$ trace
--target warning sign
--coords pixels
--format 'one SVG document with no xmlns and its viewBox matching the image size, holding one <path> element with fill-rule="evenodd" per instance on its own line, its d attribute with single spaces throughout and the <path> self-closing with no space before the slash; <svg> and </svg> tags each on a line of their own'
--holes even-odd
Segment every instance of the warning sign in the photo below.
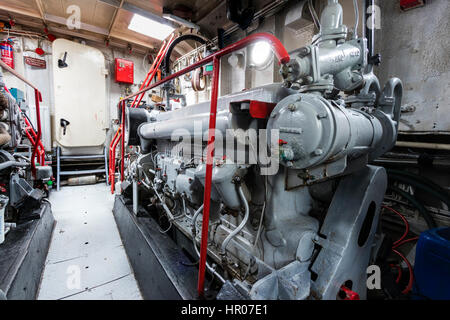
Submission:
<svg viewBox="0 0 450 320">
<path fill-rule="evenodd" d="M 29 57 L 25 57 L 25 62 L 26 64 L 31 66 L 37 68 L 45 69 L 46 67 L 46 61 L 42 59 L 40 59 Z"/>
</svg>

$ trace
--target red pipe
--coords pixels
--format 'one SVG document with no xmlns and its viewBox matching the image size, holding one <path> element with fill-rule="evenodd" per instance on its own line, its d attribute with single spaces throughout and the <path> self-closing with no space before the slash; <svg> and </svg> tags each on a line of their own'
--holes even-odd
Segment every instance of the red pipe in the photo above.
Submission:
<svg viewBox="0 0 450 320">
<path fill-rule="evenodd" d="M 116 134 L 117 138 L 116 137 L 112 146 L 113 150 L 110 154 L 110 173 L 111 189 L 111 193 L 114 194 L 115 186 L 115 176 L 114 178 L 115 172 L 115 150 L 120 140 L 120 136 L 122 131 L 122 125 L 121 125 L 118 130 Z"/>
<path fill-rule="evenodd" d="M 41 132 L 40 111 L 40 102 L 42 102 L 42 97 L 38 89 L 35 89 L 35 98 L 36 112 L 36 116 L 37 128 L 38 130 L 34 146 L 33 147 L 33 151 L 31 161 L 32 172 L 35 177 L 36 175 L 36 171 L 35 158 L 37 151 L 38 145 L 40 141 L 41 137 Z M 42 166 L 42 159 L 39 159 L 39 162 Z"/>
<path fill-rule="evenodd" d="M 202 234 L 200 250 L 199 270 L 198 287 L 198 292 L 201 297 L 204 293 L 204 282 L 206 263 L 208 235 L 209 220 L 210 206 L 210 199 L 212 183 L 212 174 L 213 164 L 215 136 L 216 121 L 217 105 L 220 64 L 220 57 L 215 57 L 213 61 L 213 68 L 212 87 L 209 126 L 209 135 L 207 147 L 206 171 L 204 195 L 204 202 L 202 226 Z"/>
<path fill-rule="evenodd" d="M 147 86 L 150 84 L 154 77 L 157 71 L 161 64 L 163 59 L 166 55 L 174 36 L 174 34 L 173 33 L 171 37 L 169 40 L 165 45 L 165 47 L 163 46 L 160 51 L 163 50 L 162 54 L 158 56 L 154 63 L 156 62 L 156 66 L 152 70 L 150 78 L 149 77 L 148 82 L 143 84 L 143 85 Z M 144 96 L 144 94 L 143 92 L 139 99 L 138 103 L 134 106 L 134 101 L 132 107 L 137 107 L 141 102 Z"/>
<path fill-rule="evenodd" d="M 167 41 L 164 41 L 156 57 L 151 66 L 147 75 L 140 88 L 141 91 L 145 86 L 149 85 L 147 83 L 147 82 L 151 73 L 153 72 L 154 68 L 154 67 L 160 56 L 163 51 L 164 46 L 165 48 L 166 42 Z M 136 96 L 132 103 L 131 107 L 133 107 L 135 104 L 137 97 L 138 96 Z"/>
<path fill-rule="evenodd" d="M 125 146 L 125 114 L 126 102 L 127 101 L 123 100 L 122 105 L 122 127 L 123 129 L 121 135 L 121 179 L 122 183 L 124 180 L 124 162 L 125 156 L 124 158 Z"/>
</svg>

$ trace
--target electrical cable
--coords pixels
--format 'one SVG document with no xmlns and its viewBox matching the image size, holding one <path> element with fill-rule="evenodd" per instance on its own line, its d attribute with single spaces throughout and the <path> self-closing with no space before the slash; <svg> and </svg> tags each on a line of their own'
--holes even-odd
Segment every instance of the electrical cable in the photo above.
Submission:
<svg viewBox="0 0 450 320">
<path fill-rule="evenodd" d="M 409 171 L 399 170 L 388 168 L 385 170 L 389 173 L 387 174 L 401 175 L 409 177 L 416 180 L 421 183 L 427 185 L 431 188 L 432 188 L 437 192 L 441 193 L 448 196 L 448 192 L 443 188 L 442 187 L 431 180 L 430 179 L 418 174 L 413 173 Z"/>
<path fill-rule="evenodd" d="M 422 190 L 431 195 L 434 196 L 446 204 L 449 209 L 450 207 L 450 200 L 449 195 L 440 191 L 434 187 L 431 187 L 431 185 L 423 183 L 420 181 L 409 176 L 404 175 L 395 173 L 389 170 L 388 171 L 388 175 L 390 179 L 396 180 L 410 185 Z"/>
<path fill-rule="evenodd" d="M 395 210 L 391 208 L 386 206 L 382 206 L 383 208 L 388 210 L 394 213 L 400 217 L 404 223 L 405 225 L 405 231 L 403 235 L 396 241 L 393 244 L 393 246 L 397 245 L 399 243 L 404 240 L 404 238 L 408 235 L 409 231 L 409 224 L 405 217 L 402 214 Z"/>
<path fill-rule="evenodd" d="M 424 219 L 429 229 L 437 228 L 437 224 L 432 216 L 424 206 L 412 195 L 396 187 L 390 185 L 389 189 L 390 189 L 395 193 L 406 199 L 409 203 L 418 209 L 419 213 Z"/>
<path fill-rule="evenodd" d="M 413 270 L 413 269 L 408 259 L 401 253 L 395 249 L 393 247 L 392 251 L 402 258 L 402 259 L 406 264 L 408 268 L 409 272 L 409 279 L 407 287 L 401 292 L 404 294 L 406 294 L 410 292 L 412 288 L 414 279 Z"/>
<path fill-rule="evenodd" d="M 418 240 L 420 238 L 418 237 L 415 237 L 411 238 L 405 239 L 398 243 L 394 246 L 392 247 L 395 248 L 396 248 L 406 243 L 407 243 Z"/>
<path fill-rule="evenodd" d="M 392 247 L 392 251 L 400 257 L 406 264 L 408 268 L 409 272 L 409 279 L 407 287 L 402 291 L 402 294 L 406 294 L 410 292 L 412 288 L 414 279 L 413 270 L 411 265 L 408 259 L 401 253 L 395 248 L 397 248 L 405 243 L 413 241 L 419 237 L 417 237 L 406 239 L 405 238 L 409 232 L 409 223 L 403 215 L 397 211 L 387 206 L 382 207 L 398 215 L 402 220 L 405 224 L 405 232 L 398 240 L 394 242 Z M 396 281 L 398 283 L 401 278 L 401 271 Z"/>
</svg>

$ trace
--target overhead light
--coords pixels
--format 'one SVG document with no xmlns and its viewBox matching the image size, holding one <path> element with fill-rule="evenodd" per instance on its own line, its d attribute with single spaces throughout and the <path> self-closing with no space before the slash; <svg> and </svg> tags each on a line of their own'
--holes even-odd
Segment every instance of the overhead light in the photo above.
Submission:
<svg viewBox="0 0 450 320">
<path fill-rule="evenodd" d="M 266 65 L 270 60 L 272 57 L 272 49 L 269 43 L 265 41 L 261 41 L 254 44 L 251 50 L 251 63 L 256 66 L 259 67 Z"/>
<path fill-rule="evenodd" d="M 155 39 L 162 40 L 164 39 L 172 33 L 174 29 L 173 27 L 156 21 L 142 16 L 138 14 L 134 14 L 134 15 L 128 27 L 128 29 L 139 33 Z"/>
</svg>

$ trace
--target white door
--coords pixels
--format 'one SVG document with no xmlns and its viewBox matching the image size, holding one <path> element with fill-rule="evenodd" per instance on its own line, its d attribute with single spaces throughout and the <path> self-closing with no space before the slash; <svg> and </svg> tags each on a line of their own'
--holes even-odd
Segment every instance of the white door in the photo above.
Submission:
<svg viewBox="0 0 450 320">
<path fill-rule="evenodd" d="M 55 112 L 53 123 L 54 136 L 58 144 L 66 148 L 102 146 L 105 142 L 106 136 L 106 112 L 107 108 L 106 97 L 105 59 L 100 50 L 84 45 L 63 39 L 58 39 L 53 42 L 53 66 L 54 78 Z M 66 52 L 65 67 L 61 67 L 58 62 L 63 59 Z M 67 124 L 65 134 L 61 121 Z"/>
</svg>

